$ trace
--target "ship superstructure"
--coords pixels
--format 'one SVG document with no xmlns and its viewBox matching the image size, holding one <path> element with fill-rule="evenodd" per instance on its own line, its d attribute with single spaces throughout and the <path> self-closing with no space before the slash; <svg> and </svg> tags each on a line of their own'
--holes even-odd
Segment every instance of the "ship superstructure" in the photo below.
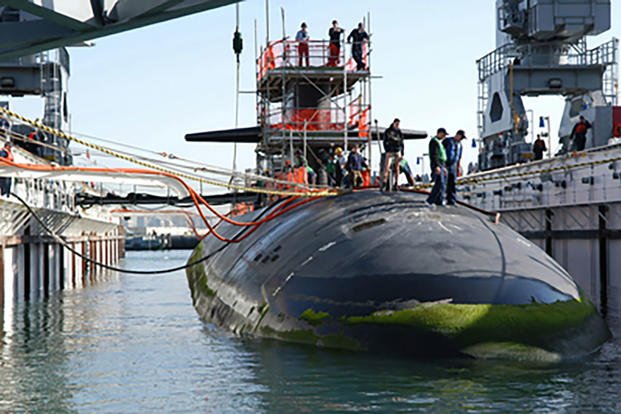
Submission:
<svg viewBox="0 0 621 414">
<path fill-rule="evenodd" d="M 464 201 L 489 211 L 501 211 L 502 221 L 541 247 L 575 277 L 583 289 L 609 318 L 618 319 L 621 314 L 621 243 L 621 148 L 616 140 L 621 136 L 621 107 L 615 106 L 618 101 L 618 40 L 614 39 L 595 49 L 587 49 L 585 36 L 604 32 L 610 28 L 611 2 L 605 0 L 563 1 L 549 0 L 532 2 L 507 0 L 497 2 L 498 22 L 498 42 L 503 46 L 478 61 L 481 93 L 479 113 L 481 140 L 479 160 L 481 172 L 463 178 L 461 188 Z M 563 95 L 567 101 L 559 131 L 561 150 L 541 160 L 533 161 L 532 143 L 526 141 L 528 129 L 535 127 L 528 123 L 521 96 Z M 579 117 L 583 116 L 594 125 L 588 133 L 586 151 L 575 151 L 570 140 L 571 132 Z"/>
<path fill-rule="evenodd" d="M 569 138 L 573 126 L 581 114 L 594 125 L 587 141 L 587 147 L 595 147 L 608 144 L 613 126 L 613 107 L 617 104 L 618 82 L 618 40 L 614 39 L 590 50 L 587 44 L 587 37 L 603 33 L 611 27 L 611 0 L 562 1 L 558 0 L 496 0 L 497 28 L 497 49 L 477 61 L 479 78 L 478 123 L 481 146 L 479 157 L 479 170 L 487 170 L 530 160 L 532 156 L 531 145 L 526 140 L 533 125 L 521 98 L 551 95 L 563 96 L 566 102 L 559 133 L 563 154 L 571 149 Z M 621 125 L 621 118 L 617 118 L 616 123 Z M 548 150 L 552 147 L 548 141 Z"/>
</svg>

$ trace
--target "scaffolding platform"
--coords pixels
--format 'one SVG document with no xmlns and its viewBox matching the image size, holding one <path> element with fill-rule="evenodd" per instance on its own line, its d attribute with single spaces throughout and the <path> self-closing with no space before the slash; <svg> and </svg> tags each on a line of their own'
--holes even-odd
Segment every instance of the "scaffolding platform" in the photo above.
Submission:
<svg viewBox="0 0 621 414">
<path fill-rule="evenodd" d="M 307 81 L 318 82 L 328 85 L 333 94 L 338 95 L 345 93 L 345 89 L 349 92 L 359 81 L 366 79 L 370 76 L 370 70 L 352 71 L 347 71 L 347 73 L 341 68 L 323 66 L 321 67 L 287 67 L 271 69 L 257 83 L 257 92 L 263 94 L 268 95 L 272 101 L 281 101 L 283 94 L 283 90 L 286 90 L 287 84 L 291 82 L 309 80 Z"/>
</svg>

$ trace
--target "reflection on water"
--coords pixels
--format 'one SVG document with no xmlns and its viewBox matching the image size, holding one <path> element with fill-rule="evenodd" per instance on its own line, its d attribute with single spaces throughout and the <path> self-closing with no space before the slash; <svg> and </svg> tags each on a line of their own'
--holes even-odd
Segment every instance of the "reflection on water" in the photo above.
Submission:
<svg viewBox="0 0 621 414">
<path fill-rule="evenodd" d="M 621 411 L 621 342 L 608 343 L 597 356 L 580 364 L 549 367 L 458 360 L 425 362 L 343 352 L 326 351 L 269 341 L 239 340 L 224 332 L 202 325 L 192 307 L 184 273 L 151 277 L 120 275 L 109 275 L 106 280 L 79 291 L 64 292 L 45 301 L 17 306 L 3 323 L 0 347 L 0 411 L 92 412 L 141 412 L 159 410 L 179 412 L 340 412 L 457 411 L 496 412 Z M 188 252 L 131 254 L 124 264 L 129 268 L 148 268 L 181 264 L 188 256 Z"/>
</svg>

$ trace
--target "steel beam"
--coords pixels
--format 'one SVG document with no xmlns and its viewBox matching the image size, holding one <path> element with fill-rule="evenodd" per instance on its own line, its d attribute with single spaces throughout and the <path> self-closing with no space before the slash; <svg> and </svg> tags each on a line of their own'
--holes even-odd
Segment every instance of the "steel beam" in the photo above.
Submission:
<svg viewBox="0 0 621 414">
<path fill-rule="evenodd" d="M 76 31 L 81 31 L 90 30 L 94 27 L 91 25 L 66 15 L 57 12 L 52 9 L 41 6 L 26 0 L 3 0 L 1 4 L 18 9 L 60 26 Z"/>
<path fill-rule="evenodd" d="M 92 0 L 89 7 L 88 17 L 84 22 L 47 8 L 22 0 L 3 0 L 2 4 L 19 9 L 40 18 L 39 20 L 0 23 L 0 34 L 3 27 L 9 28 L 0 38 L 0 60 L 6 60 L 39 52 L 45 50 L 78 44 L 85 41 L 121 32 L 236 3 L 241 0 L 119 0 L 107 11 L 100 2 Z M 56 9 L 69 9 L 73 0 L 55 0 Z M 34 31 L 14 30 L 25 23 L 33 24 Z"/>
</svg>

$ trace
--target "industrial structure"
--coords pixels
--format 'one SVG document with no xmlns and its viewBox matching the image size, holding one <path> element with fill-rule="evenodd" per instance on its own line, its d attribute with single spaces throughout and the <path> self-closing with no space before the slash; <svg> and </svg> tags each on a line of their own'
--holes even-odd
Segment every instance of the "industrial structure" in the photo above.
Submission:
<svg viewBox="0 0 621 414">
<path fill-rule="evenodd" d="M 315 172 L 324 169 L 327 158 L 338 146 L 346 151 L 351 145 L 359 145 L 368 158 L 369 166 L 373 162 L 370 149 L 374 142 L 380 146 L 379 126 L 372 124 L 371 58 L 372 54 L 372 45 L 370 41 L 362 44 L 364 69 L 359 69 L 353 58 L 348 57 L 349 47 L 343 38 L 338 58 L 331 62 L 328 40 L 312 40 L 308 42 L 308 64 L 299 56 L 299 42 L 285 39 L 271 41 L 258 51 L 256 71 L 257 111 L 257 127 L 188 134 L 185 139 L 190 142 L 233 142 L 256 143 L 257 165 L 259 172 L 276 177 L 285 170 L 287 164 L 296 165 L 301 156 Z M 404 139 L 419 139 L 428 136 L 424 131 L 405 130 Z M 317 184 L 328 184 L 319 180 Z M 369 16 L 364 21 L 371 21 Z"/>
<path fill-rule="evenodd" d="M 12 180 L 9 191 L 17 197 L 0 196 L 0 309 L 4 308 L 5 315 L 10 313 L 14 302 L 45 297 L 54 291 L 79 287 L 89 283 L 101 266 L 114 265 L 124 253 L 125 237 L 118 217 L 110 213 L 109 208 L 98 205 L 82 205 L 75 197 L 103 199 L 105 195 L 93 187 L 92 181 L 153 184 L 154 177 L 128 176 L 53 169 L 71 168 L 73 161 L 67 137 L 50 131 L 68 131 L 71 121 L 68 88 L 70 72 L 69 46 L 90 46 L 89 40 L 233 3 L 235 0 L 154 0 L 150 1 L 120 0 L 105 1 L 43 0 L 7 0 L 0 2 L 0 95 L 15 98 L 26 96 L 40 97 L 44 103 L 43 117 L 35 122 L 25 122 L 0 111 L 0 142 L 11 141 L 14 164 L 4 162 L 0 167 L 1 180 Z M 64 244 L 49 234 L 48 230 L 63 238 Z M 15 165 L 39 166 L 31 170 L 26 170 Z M 179 198 L 187 197 L 187 191 L 175 192 Z M 10 101 L 6 99 L 0 106 L 8 110 Z"/>
<path fill-rule="evenodd" d="M 271 171 L 281 171 L 285 159 L 294 160 L 294 148 L 302 148 L 305 158 L 308 152 L 336 145 L 347 148 L 348 143 L 365 145 L 371 142 L 370 125 L 371 110 L 370 73 L 370 43 L 362 44 L 366 69 L 357 71 L 354 59 L 347 59 L 347 47 L 342 47 L 338 63 L 328 67 L 329 54 L 328 40 L 309 41 L 309 66 L 301 66 L 297 42 L 288 40 L 277 40 L 267 45 L 258 58 L 257 84 L 258 108 L 258 117 L 262 138 L 257 149 L 259 165 Z M 313 158 L 317 158 L 317 154 L 313 152 Z"/>
<path fill-rule="evenodd" d="M 562 153 L 569 150 L 569 138 L 574 123 L 581 114 L 594 125 L 586 147 L 606 145 L 613 132 L 613 106 L 617 104 L 618 84 L 618 40 L 614 39 L 594 49 L 588 49 L 587 36 L 602 34 L 610 28 L 611 16 L 611 0 L 560 1 L 556 0 L 496 0 L 497 28 L 497 49 L 477 61 L 479 78 L 478 123 L 481 146 L 479 156 L 479 168 L 484 171 L 529 160 L 533 156 L 526 138 L 531 128 L 522 96 L 556 95 L 565 97 L 566 105 L 558 136 L 563 144 Z M 621 125 L 621 113 L 616 113 L 615 125 Z"/>
<path fill-rule="evenodd" d="M 43 122 L 15 122 L 16 116 L 3 117 L 1 136 L 22 142 L 14 163 L 3 162 L 0 175 L 15 177 L 14 194 L 23 199 L 24 211 L 12 198 L 2 201 L 6 232 L 2 254 L 2 298 L 27 299 L 85 281 L 89 259 L 97 266 L 116 262 L 123 248 L 118 224 L 99 203 L 120 201 L 124 197 L 106 197 L 83 183 L 90 177 L 102 181 L 162 182 L 170 186 L 179 202 L 190 199 L 209 228 L 210 239 L 198 245 L 187 266 L 194 303 L 203 318 L 239 333 L 352 349 L 411 351 L 415 353 L 484 356 L 514 342 L 521 352 L 543 353 L 554 360 L 590 353 L 609 337 L 609 331 L 583 293 L 595 300 L 603 314 L 620 314 L 617 250 L 621 197 L 616 146 L 601 147 L 615 132 L 613 101 L 616 97 L 617 40 L 588 51 L 585 36 L 605 32 L 610 26 L 610 0 L 497 0 L 499 49 L 479 61 L 481 88 L 479 115 L 482 144 L 479 165 L 484 172 L 461 180 L 463 198 L 484 209 L 502 212 L 503 222 L 472 207 L 428 207 L 422 194 L 364 191 L 345 194 L 330 188 L 315 189 L 309 172 L 325 171 L 325 162 L 340 147 L 347 152 L 352 144 L 361 145 L 371 166 L 371 147 L 381 141 L 377 122 L 372 122 L 371 41 L 360 44 L 362 59 L 354 65 L 343 42 L 338 58 L 330 54 L 328 41 L 310 41 L 303 57 L 299 43 L 285 38 L 269 41 L 256 52 L 257 126 L 186 135 L 186 141 L 256 143 L 257 173 L 268 182 L 263 186 L 235 182 L 242 177 L 234 172 L 226 188 L 268 195 L 272 203 L 236 219 L 213 211 L 223 224 L 214 230 L 200 208 L 212 207 L 182 180 L 198 176 L 139 160 L 150 171 L 81 169 L 72 168 L 64 130 L 70 121 L 67 96 L 69 61 L 66 51 L 43 52 L 51 48 L 81 45 L 88 39 L 227 4 L 235 0 L 70 1 L 10 0 L 0 10 L 0 25 L 1 93 L 12 96 L 39 95 L 45 99 Z M 565 95 L 568 107 L 561 131 L 582 114 L 594 123 L 588 152 L 522 165 L 531 152 L 525 137 L 529 128 L 521 96 Z M 447 261 L 429 247 L 450 243 L 456 248 L 455 261 Z M 68 243 L 75 243 L 82 262 L 64 253 Z M 404 131 L 404 139 L 425 138 L 425 131 Z M 578 283 L 536 244 L 552 255 L 577 278 Z M 457 330 L 449 327 L 464 314 L 470 315 Z M 93 205 L 91 212 L 80 209 L 75 200 Z M 67 241 L 45 236 L 49 228 Z M 530 239 L 531 243 L 507 227 L 504 222 Z M 233 48 L 241 50 L 237 30 Z M 570 315 L 558 325 L 557 314 Z M 317 185 L 329 184 L 318 175 Z M 107 151 L 127 161 L 126 155 Z"/>
<path fill-rule="evenodd" d="M 461 188 L 464 200 L 486 210 L 501 212 L 503 221 L 542 248 L 575 277 L 581 287 L 610 319 L 621 317 L 621 147 L 614 139 L 621 137 L 621 107 L 616 106 L 618 97 L 618 40 L 614 39 L 595 49 L 587 49 L 585 36 L 604 32 L 610 28 L 611 2 L 606 0 L 561 1 L 555 0 L 521 1 L 505 0 L 497 2 L 498 30 L 497 41 L 501 47 L 478 61 L 481 91 L 479 114 L 481 141 L 479 160 L 482 172 L 463 178 Z M 559 132 L 562 148 L 557 156 L 532 162 L 531 144 L 525 140 L 529 126 L 521 96 L 564 95 L 566 104 Z M 581 114 L 594 125 L 588 133 L 587 151 L 572 151 L 568 140 L 572 128 Z"/>
</svg>

